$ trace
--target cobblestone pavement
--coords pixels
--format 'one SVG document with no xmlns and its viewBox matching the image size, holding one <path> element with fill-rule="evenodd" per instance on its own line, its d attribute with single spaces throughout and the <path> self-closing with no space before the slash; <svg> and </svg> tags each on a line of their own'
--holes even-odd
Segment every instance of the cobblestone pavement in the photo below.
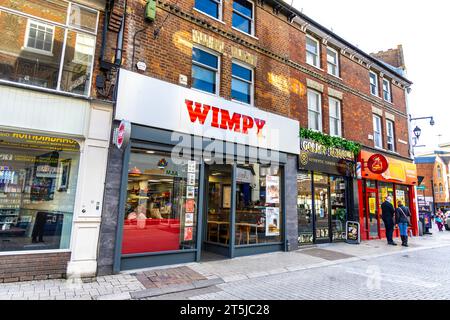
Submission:
<svg viewBox="0 0 450 320">
<path fill-rule="evenodd" d="M 281 300 L 292 299 L 313 300 L 320 300 L 335 299 L 340 300 L 357 299 L 374 300 L 417 299 L 424 300 L 433 299 L 446 300 L 450 299 L 450 251 L 448 246 L 443 248 L 433 249 L 369 259 L 365 261 L 356 261 L 318 268 L 268 276 L 218 285 L 216 292 L 192 295 L 187 299 L 196 300 L 241 299 L 262 300 L 266 299 Z M 168 299 L 179 297 L 168 297 Z"/>
<path fill-rule="evenodd" d="M 386 246 L 385 241 L 371 241 L 356 245 L 340 243 L 319 246 L 286 253 L 281 252 L 217 261 L 207 261 L 176 266 L 168 266 L 122 273 L 115 275 L 98 277 L 90 281 L 78 279 L 36 281 L 0 284 L 0 300 L 72 300 L 76 299 L 89 300 L 170 299 L 337 299 L 450 299 L 450 231 L 412 239 L 410 248 Z"/>
</svg>

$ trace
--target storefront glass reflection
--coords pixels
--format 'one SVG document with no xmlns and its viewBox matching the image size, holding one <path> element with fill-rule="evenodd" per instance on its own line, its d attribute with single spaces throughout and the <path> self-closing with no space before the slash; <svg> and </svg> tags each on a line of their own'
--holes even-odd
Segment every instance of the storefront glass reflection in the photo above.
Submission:
<svg viewBox="0 0 450 320">
<path fill-rule="evenodd" d="M 311 173 L 299 173 L 297 176 L 297 188 L 298 192 L 297 201 L 298 225 L 299 241 L 300 244 L 304 244 L 313 243 L 313 217 L 312 213 L 313 207 L 312 193 L 312 189 Z"/>
<path fill-rule="evenodd" d="M 345 240 L 345 226 L 347 214 L 346 203 L 346 180 L 342 177 L 330 176 L 330 187 L 331 209 L 331 219 L 332 233 L 333 241 Z"/>
<path fill-rule="evenodd" d="M 130 156 L 128 176 L 127 201 L 125 211 L 123 233 L 122 254 L 170 251 L 188 249 L 194 249 L 196 245 L 196 240 L 198 188 L 198 162 L 178 159 L 181 163 L 174 163 L 169 154 L 133 149 Z"/>
</svg>

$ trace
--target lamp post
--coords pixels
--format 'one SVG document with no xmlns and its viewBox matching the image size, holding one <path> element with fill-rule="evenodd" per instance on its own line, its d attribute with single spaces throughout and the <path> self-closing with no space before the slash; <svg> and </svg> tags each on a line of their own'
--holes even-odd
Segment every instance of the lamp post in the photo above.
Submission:
<svg viewBox="0 0 450 320">
<path fill-rule="evenodd" d="M 430 119 L 430 123 L 429 121 L 430 126 L 434 126 L 435 124 L 435 122 L 433 116 L 423 117 L 412 118 L 410 114 L 409 115 L 409 121 L 411 122 L 415 120 L 421 120 Z M 417 143 L 420 137 L 422 131 L 417 125 L 413 131 L 413 132 L 415 136 L 415 144 L 411 147 L 415 148 L 420 146 L 417 146 Z"/>
</svg>

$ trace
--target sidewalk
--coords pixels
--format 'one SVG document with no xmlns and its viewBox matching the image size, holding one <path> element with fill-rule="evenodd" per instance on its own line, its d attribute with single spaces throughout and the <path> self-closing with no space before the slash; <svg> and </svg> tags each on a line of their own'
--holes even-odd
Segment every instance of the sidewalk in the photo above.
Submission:
<svg viewBox="0 0 450 320">
<path fill-rule="evenodd" d="M 229 260 L 212 261 L 154 268 L 130 272 L 125 272 L 117 275 L 98 277 L 94 280 L 89 282 L 84 282 L 80 279 L 50 280 L 0 284 L 0 300 L 7 300 L 112 300 L 138 299 L 194 290 L 208 290 L 221 283 L 239 281 L 245 279 L 255 278 L 275 274 L 288 273 L 293 271 L 304 270 L 354 261 L 359 261 L 372 258 L 416 251 L 450 246 L 450 232 L 439 233 L 433 229 L 433 235 L 429 236 L 410 238 L 410 248 L 387 246 L 385 240 L 375 240 L 356 245 L 341 243 L 318 245 L 291 252 L 279 252 L 247 257 L 242 257 Z"/>
</svg>

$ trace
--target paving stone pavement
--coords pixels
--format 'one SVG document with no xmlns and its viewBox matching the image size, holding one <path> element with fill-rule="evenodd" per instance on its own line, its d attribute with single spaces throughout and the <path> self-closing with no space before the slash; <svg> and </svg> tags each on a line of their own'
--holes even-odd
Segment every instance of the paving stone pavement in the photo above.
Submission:
<svg viewBox="0 0 450 320">
<path fill-rule="evenodd" d="M 393 247 L 385 245 L 385 241 L 376 241 L 364 242 L 359 246 L 342 243 L 319 246 L 286 253 L 280 252 L 220 261 L 210 261 L 142 270 L 95 278 L 90 281 L 83 281 L 79 279 L 62 279 L 0 284 L 0 300 L 98 300 L 159 299 L 289 299 L 362 299 L 431 298 L 450 299 L 450 288 L 444 281 L 450 284 L 450 249 L 450 231 L 429 236 L 411 239 L 411 248 Z"/>
</svg>

